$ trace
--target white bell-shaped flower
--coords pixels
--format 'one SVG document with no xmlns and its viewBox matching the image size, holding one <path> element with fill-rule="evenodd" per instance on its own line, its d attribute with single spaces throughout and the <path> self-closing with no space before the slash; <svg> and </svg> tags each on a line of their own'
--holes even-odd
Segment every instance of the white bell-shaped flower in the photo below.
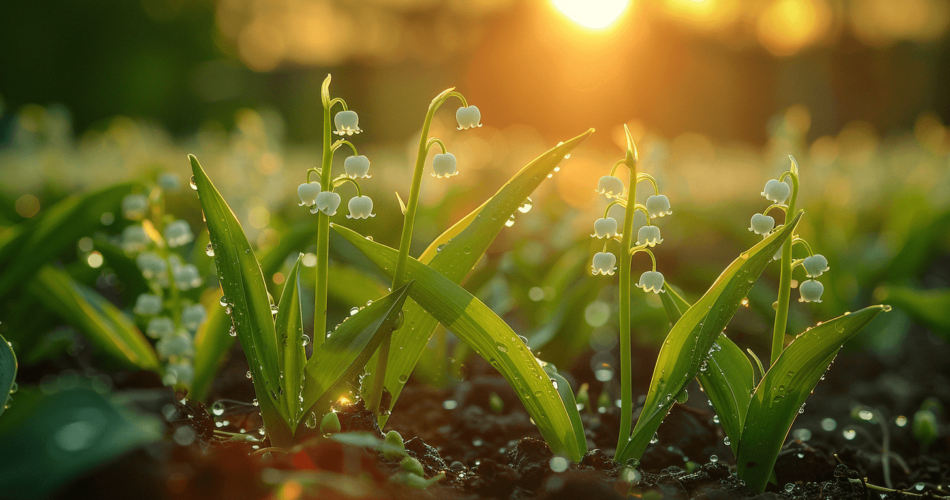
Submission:
<svg viewBox="0 0 950 500">
<path fill-rule="evenodd" d="M 623 194 L 624 186 L 622 180 L 617 177 L 608 175 L 600 178 L 596 192 L 599 194 L 604 194 L 607 198 L 619 197 Z"/>
<path fill-rule="evenodd" d="M 618 235 L 618 221 L 612 217 L 598 218 L 594 224 L 594 232 L 593 236 L 600 239 L 614 237 Z"/>
<path fill-rule="evenodd" d="M 132 220 L 141 220 L 147 215 L 149 207 L 148 197 L 142 194 L 130 194 L 123 198 L 121 207 L 122 207 L 123 216 L 127 219 Z"/>
<path fill-rule="evenodd" d="M 436 154 L 433 160 L 432 165 L 434 171 L 432 175 L 438 178 L 446 178 L 454 176 L 458 174 L 457 167 L 457 158 L 451 153 L 442 153 L 440 154 Z"/>
<path fill-rule="evenodd" d="M 766 184 L 761 194 L 763 196 L 768 200 L 774 203 L 779 204 L 784 203 L 790 193 L 790 188 L 787 183 L 774 179 L 770 179 Z"/>
<path fill-rule="evenodd" d="M 467 107 L 461 107 L 457 110 L 456 115 L 457 121 L 459 125 L 458 130 L 462 130 L 477 127 L 481 127 L 480 120 L 481 116 L 479 110 L 476 106 L 472 105 Z"/>
<path fill-rule="evenodd" d="M 170 317 L 160 317 L 152 318 L 147 325 L 146 333 L 149 337 L 157 339 L 165 337 L 172 334 L 174 332 L 175 326 L 174 322 Z"/>
<path fill-rule="evenodd" d="M 641 226 L 638 232 L 637 245 L 646 245 L 650 247 L 653 247 L 663 242 L 659 227 L 651 225 Z"/>
<path fill-rule="evenodd" d="M 129 252 L 134 252 L 143 250 L 149 245 L 151 241 L 147 234 L 142 226 L 137 224 L 135 225 L 127 226 L 122 233 L 122 247 Z"/>
<path fill-rule="evenodd" d="M 159 175 L 157 182 L 160 188 L 166 191 L 173 192 L 177 192 L 181 187 L 181 179 L 179 175 L 171 172 L 166 172 Z"/>
<path fill-rule="evenodd" d="M 153 252 L 141 252 L 136 258 L 136 262 L 143 275 L 146 279 L 151 279 L 165 272 L 167 265 L 166 261 L 157 254 Z"/>
<path fill-rule="evenodd" d="M 659 194 L 661 195 L 653 195 L 648 197 L 645 204 L 647 210 L 651 217 L 663 217 L 672 213 L 669 200 L 665 195 Z"/>
<path fill-rule="evenodd" d="M 613 275 L 616 269 L 616 256 L 609 252 L 598 252 L 593 256 L 592 265 L 593 275 L 603 274 L 604 275 Z"/>
<path fill-rule="evenodd" d="M 182 326 L 192 331 L 196 331 L 207 318 L 207 309 L 200 303 L 186 307 L 182 310 L 181 319 Z"/>
<path fill-rule="evenodd" d="M 187 221 L 181 220 L 177 220 L 168 224 L 165 228 L 164 235 L 169 247 L 179 247 L 193 241 L 194 236 Z"/>
<path fill-rule="evenodd" d="M 775 224 L 775 220 L 770 216 L 759 214 L 754 214 L 751 220 L 751 225 L 749 229 L 757 234 L 765 236 L 771 232 Z"/>
<path fill-rule="evenodd" d="M 349 156 L 344 161 L 344 167 L 346 175 L 351 179 L 362 178 L 369 178 L 368 171 L 370 167 L 370 160 L 365 156 L 360 155 L 356 156 Z"/>
<path fill-rule="evenodd" d="M 642 274 L 637 285 L 636 286 L 641 288 L 646 292 L 652 292 L 658 294 L 666 291 L 663 289 L 665 280 L 662 274 L 656 271 L 647 271 Z"/>
<path fill-rule="evenodd" d="M 340 195 L 331 191 L 323 191 L 316 198 L 314 207 L 310 211 L 315 214 L 319 211 L 329 216 L 332 216 L 336 214 L 338 208 L 342 201 Z"/>
<path fill-rule="evenodd" d="M 193 341 L 182 330 L 177 333 L 167 336 L 157 342 L 155 347 L 156 351 L 160 358 L 165 359 L 173 357 L 192 357 L 194 353 Z"/>
<path fill-rule="evenodd" d="M 334 123 L 337 129 L 334 133 L 340 136 L 358 134 L 362 131 L 358 126 L 359 120 L 357 113 L 350 110 L 346 110 L 337 113 L 334 118 Z"/>
<path fill-rule="evenodd" d="M 825 272 L 829 270 L 828 261 L 822 254 L 815 254 L 804 259 L 802 263 L 807 275 L 812 278 L 821 276 Z"/>
<path fill-rule="evenodd" d="M 175 268 L 173 272 L 176 287 L 180 290 L 186 291 L 197 287 L 202 284 L 202 279 L 197 267 L 192 264 L 188 264 Z"/>
<path fill-rule="evenodd" d="M 805 280 L 799 287 L 800 297 L 799 302 L 815 302 L 819 303 L 821 302 L 820 298 L 823 292 L 823 285 L 819 282 L 815 280 Z"/>
<path fill-rule="evenodd" d="M 365 219 L 376 216 L 372 213 L 373 207 L 373 202 L 371 198 L 367 196 L 358 196 L 350 199 L 348 203 L 348 209 L 350 213 L 347 216 L 347 218 L 354 219 Z"/>
<path fill-rule="evenodd" d="M 299 206 L 314 206 L 317 197 L 320 193 L 322 189 L 320 182 L 314 181 L 310 181 L 312 182 L 300 184 L 297 189 L 298 195 L 301 201 Z"/>
<path fill-rule="evenodd" d="M 137 314 L 147 316 L 155 315 L 161 312 L 163 307 L 162 297 L 152 294 L 142 294 L 137 297 L 135 306 L 134 306 L 133 311 Z"/>
<path fill-rule="evenodd" d="M 191 363 L 184 361 L 186 362 L 172 363 L 165 366 L 165 375 L 163 378 L 163 383 L 170 386 L 178 384 L 180 385 L 189 386 L 192 384 L 194 376 L 194 369 Z"/>
</svg>

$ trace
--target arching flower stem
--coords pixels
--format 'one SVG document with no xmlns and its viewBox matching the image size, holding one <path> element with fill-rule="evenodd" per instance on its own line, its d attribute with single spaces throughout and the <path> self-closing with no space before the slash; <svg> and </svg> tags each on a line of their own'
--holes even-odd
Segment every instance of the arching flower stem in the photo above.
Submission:
<svg viewBox="0 0 950 500">
<path fill-rule="evenodd" d="M 393 291 L 404 284 L 409 250 L 411 243 L 415 217 L 417 208 L 427 153 L 431 144 L 429 137 L 431 125 L 434 115 L 441 105 L 451 98 L 456 98 L 460 100 L 463 107 L 468 107 L 467 100 L 459 93 L 455 91 L 453 87 L 442 92 L 431 101 L 426 114 L 420 139 L 407 206 L 404 217 L 404 223 L 400 239 L 399 250 L 393 276 L 392 287 Z M 380 403 L 384 387 L 385 376 L 391 345 L 391 335 L 386 335 L 381 342 L 377 355 L 377 363 L 373 373 L 373 384 L 366 396 L 366 408 L 376 414 L 378 420 L 380 413 Z M 444 152 L 444 144 L 436 139 L 442 147 Z"/>
<path fill-rule="evenodd" d="M 636 253 L 643 252 L 647 253 L 650 257 L 652 262 L 652 271 L 656 272 L 657 268 L 656 263 L 656 259 L 652 251 L 645 245 L 641 245 L 630 248 L 630 256 L 631 260 Z"/>
<path fill-rule="evenodd" d="M 361 189 L 359 183 L 353 179 L 352 179 L 344 175 L 340 176 L 333 180 L 332 186 L 332 190 L 334 190 L 338 187 L 341 186 L 347 182 L 352 183 L 355 187 L 357 191 L 357 196 L 362 196 Z"/>
<path fill-rule="evenodd" d="M 358 155 L 357 149 L 352 143 L 347 140 L 340 139 L 332 144 L 331 148 L 331 152 L 335 153 L 335 151 L 344 145 L 348 146 L 350 148 L 354 155 Z"/>
<path fill-rule="evenodd" d="M 787 207 L 783 204 L 772 204 L 774 205 L 770 205 L 767 209 L 762 212 L 763 215 L 768 215 L 768 214 L 771 210 L 775 209 L 779 210 L 783 212 L 783 214 L 787 213 L 786 211 Z"/>
<path fill-rule="evenodd" d="M 783 245 L 780 267 L 780 279 L 776 315 L 774 321 L 770 365 L 776 363 L 784 348 L 785 333 L 787 328 L 788 313 L 791 291 L 792 269 L 792 248 L 795 237 L 793 233 L 792 238 L 788 238 Z M 786 215 L 795 213 L 797 197 L 799 186 L 799 174 L 797 162 L 790 155 L 791 165 L 790 170 L 783 173 L 778 180 L 783 183 L 786 178 L 792 179 L 792 188 L 790 197 L 785 211 Z"/>
<path fill-rule="evenodd" d="M 426 157 L 432 146 L 437 144 L 440 148 L 443 154 L 448 153 L 445 144 L 440 139 L 433 137 L 428 140 L 426 146 Z"/>
<path fill-rule="evenodd" d="M 643 181 L 647 181 L 651 183 L 653 187 L 654 191 L 654 195 L 659 195 L 659 191 L 657 181 L 652 175 L 644 173 L 637 173 L 637 184 Z"/>
<path fill-rule="evenodd" d="M 611 176 L 615 176 L 616 170 L 619 166 L 624 164 L 625 160 L 621 159 L 616 162 L 615 163 L 611 168 L 609 175 Z"/>
<path fill-rule="evenodd" d="M 334 105 L 339 104 L 341 105 L 344 111 L 348 110 L 347 104 L 345 102 L 342 98 L 336 97 L 338 98 L 334 98 L 329 101 L 329 107 L 331 110 Z"/>
<path fill-rule="evenodd" d="M 801 238 L 795 237 L 792 240 L 792 245 L 799 244 L 804 246 L 809 256 L 813 256 L 814 252 L 806 240 Z M 804 259 L 799 259 L 802 260 Z"/>
<path fill-rule="evenodd" d="M 311 182 L 311 177 L 310 177 L 312 173 L 316 173 L 321 176 L 321 180 L 322 180 L 322 176 L 321 169 L 317 168 L 309 168 L 307 172 L 307 183 Z M 322 182 L 321 185 L 322 187 Z"/>
</svg>

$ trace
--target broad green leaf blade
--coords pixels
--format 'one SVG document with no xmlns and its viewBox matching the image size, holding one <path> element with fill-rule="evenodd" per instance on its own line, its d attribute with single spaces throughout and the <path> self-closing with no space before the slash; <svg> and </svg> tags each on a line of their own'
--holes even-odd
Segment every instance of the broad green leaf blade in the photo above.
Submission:
<svg viewBox="0 0 950 500">
<path fill-rule="evenodd" d="M 195 338 L 195 354 L 194 363 L 195 373 L 189 397 L 204 401 L 214 376 L 237 338 L 229 336 L 231 324 L 230 318 L 223 307 L 218 307 L 219 295 L 205 305 L 209 311 L 208 321 L 197 331 Z M 260 259 L 260 264 L 264 277 L 271 276 L 280 269 L 288 255 L 303 248 L 308 240 L 314 236 L 315 230 L 312 223 L 295 225 L 290 231 L 281 234 L 280 243 L 266 252 Z"/>
<path fill-rule="evenodd" d="M 12 348 L 2 336 L 0 336 L 0 401 L 0 417 L 6 408 L 6 403 L 10 395 L 16 377 L 17 367 L 17 360 L 14 352 Z"/>
<path fill-rule="evenodd" d="M 50 311 L 86 335 L 92 343 L 101 349 L 111 358 L 129 367 L 161 372 L 160 363 L 152 346 L 135 325 L 133 321 L 111 303 L 93 290 L 73 280 L 66 272 L 46 265 L 30 281 L 26 290 Z"/>
<path fill-rule="evenodd" d="M 353 380 L 363 368 L 384 337 L 392 332 L 397 323 L 399 314 L 414 283 L 410 281 L 404 286 L 363 308 L 357 314 L 347 317 L 313 353 L 305 367 L 306 375 L 302 394 L 304 407 L 311 422 L 319 422 L 321 416 L 329 410 L 330 403 L 336 400 L 340 386 Z M 303 431 L 298 424 L 297 432 L 299 441 Z"/>
<path fill-rule="evenodd" d="M 577 449 L 581 450 L 582 454 L 586 454 L 588 448 L 582 420 L 581 419 L 574 394 L 567 380 L 557 372 L 548 370 L 548 374 L 551 378 L 553 384 L 556 384 L 556 389 L 562 401 L 570 419 L 576 443 Z M 554 365 L 548 365 L 549 367 Z"/>
<path fill-rule="evenodd" d="M 640 458 L 677 397 L 698 373 L 712 346 L 740 306 L 741 302 L 772 258 L 776 251 L 792 234 L 802 215 L 800 211 L 791 221 L 742 254 L 728 266 L 701 298 L 685 312 L 672 328 L 660 350 L 647 398 L 630 440 L 618 457 L 621 462 L 631 458 Z"/>
<path fill-rule="evenodd" d="M 52 206 L 39 216 L 6 231 L 0 241 L 0 267 L 4 270 L 0 277 L 0 299 L 4 298 L 15 289 L 27 283 L 32 275 L 83 236 L 102 227 L 101 216 L 108 211 L 114 213 L 119 210 L 122 198 L 131 192 L 134 184 L 126 183 L 112 186 L 84 195 L 73 195 Z"/>
<path fill-rule="evenodd" d="M 247 360 L 253 379 L 255 391 L 268 435 L 275 446 L 288 446 L 292 444 L 293 435 L 290 425 L 290 416 L 284 413 L 281 398 L 292 397 L 280 392 L 276 331 L 268 294 L 260 266 L 236 217 L 201 167 L 196 158 L 190 155 L 193 175 L 210 234 L 216 266 L 226 302 L 231 310 L 231 318 Z"/>
<path fill-rule="evenodd" d="M 301 253 L 289 274 L 281 296 L 276 317 L 276 332 L 280 378 L 284 400 L 285 411 L 291 418 L 291 422 L 296 422 L 298 418 L 299 407 L 298 396 L 302 390 L 302 383 L 301 379 L 306 361 L 306 352 L 303 340 L 303 324 L 301 295 L 300 291 L 302 287 L 300 269 L 303 256 Z"/>
<path fill-rule="evenodd" d="M 407 269 L 407 278 L 416 281 L 409 295 L 428 312 L 497 369 L 514 389 L 550 447 L 555 454 L 563 454 L 575 461 L 580 461 L 587 448 L 581 448 L 565 404 L 539 362 L 514 331 L 490 309 L 468 292 L 432 268 L 410 258 Z M 396 250 L 367 239 L 349 229 L 334 224 L 334 229 L 388 274 L 394 271 L 397 254 Z"/>
<path fill-rule="evenodd" d="M 594 132 L 590 130 L 547 151 L 523 168 L 482 205 L 463 218 L 435 240 L 420 257 L 418 261 L 428 265 L 453 283 L 460 284 L 483 255 L 510 217 L 564 158 L 571 151 Z M 407 326 L 393 333 L 392 344 L 401 348 L 392 350 L 387 365 L 385 387 L 391 393 L 394 404 L 439 322 L 413 301 L 406 303 L 404 311 Z M 372 386 L 371 373 L 366 378 L 367 387 Z M 375 362 L 370 362 L 367 368 L 375 369 Z M 381 425 L 385 424 L 386 417 L 382 416 Z"/>
<path fill-rule="evenodd" d="M 50 498 L 55 490 L 74 478 L 147 443 L 159 441 L 163 434 L 163 426 L 159 419 L 125 407 L 116 400 L 86 387 L 60 390 L 46 395 L 35 389 L 23 388 L 16 394 L 16 400 L 0 421 L 0 488 L 3 498 L 34 499 Z"/>
<path fill-rule="evenodd" d="M 855 335 L 882 311 L 889 310 L 888 306 L 878 306 L 869 307 L 827 321 L 800 334 L 789 344 L 758 386 L 751 400 L 738 450 L 737 463 L 739 477 L 746 481 L 750 490 L 754 492 L 763 492 L 782 445 L 792 424 L 810 393 L 818 383 L 844 343 Z"/>
<path fill-rule="evenodd" d="M 946 339 L 950 339 L 950 289 L 923 290 L 906 287 L 895 286 L 883 288 L 879 292 L 875 292 L 875 296 L 881 300 L 903 311 L 915 321 L 928 328 L 934 333 L 942 336 Z"/>
<path fill-rule="evenodd" d="M 736 455 L 752 391 L 754 387 L 753 367 L 741 349 L 725 335 L 721 335 L 711 348 L 709 357 L 705 365 L 701 365 L 697 377 L 707 397 L 715 409 L 724 431 L 729 438 L 734 455 Z M 688 310 L 691 306 L 682 296 L 675 292 L 667 281 L 665 288 L 667 292 L 660 295 L 671 321 L 675 324 L 682 315 L 682 311 Z"/>
</svg>

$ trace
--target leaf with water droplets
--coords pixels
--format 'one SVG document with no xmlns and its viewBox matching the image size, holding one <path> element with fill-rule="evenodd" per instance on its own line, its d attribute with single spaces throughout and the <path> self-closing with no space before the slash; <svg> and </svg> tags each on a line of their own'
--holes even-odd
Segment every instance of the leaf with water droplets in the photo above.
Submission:
<svg viewBox="0 0 950 500">
<path fill-rule="evenodd" d="M 300 254 L 289 274 L 281 296 L 275 320 L 279 368 L 280 373 L 284 375 L 280 382 L 284 392 L 288 397 L 283 398 L 283 403 L 292 423 L 299 421 L 299 405 L 296 400 L 296 396 L 301 392 L 303 371 L 306 361 L 306 352 L 303 341 L 303 320 L 302 315 L 303 305 L 301 301 L 303 283 L 301 277 L 301 265 L 303 254 Z"/>
<path fill-rule="evenodd" d="M 0 414 L 1 416 L 6 408 L 7 400 L 14 385 L 18 365 L 16 357 L 11 345 L 0 335 Z"/>
</svg>

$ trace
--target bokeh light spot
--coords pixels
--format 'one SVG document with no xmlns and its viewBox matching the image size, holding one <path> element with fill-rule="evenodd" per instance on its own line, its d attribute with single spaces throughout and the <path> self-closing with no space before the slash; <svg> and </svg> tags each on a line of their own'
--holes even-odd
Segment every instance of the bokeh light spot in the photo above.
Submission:
<svg viewBox="0 0 950 500">
<path fill-rule="evenodd" d="M 573 21 L 582 26 L 593 29 L 603 29 L 614 23 L 627 9 L 629 5 L 629 0 L 551 0 L 556 9 Z"/>
</svg>

